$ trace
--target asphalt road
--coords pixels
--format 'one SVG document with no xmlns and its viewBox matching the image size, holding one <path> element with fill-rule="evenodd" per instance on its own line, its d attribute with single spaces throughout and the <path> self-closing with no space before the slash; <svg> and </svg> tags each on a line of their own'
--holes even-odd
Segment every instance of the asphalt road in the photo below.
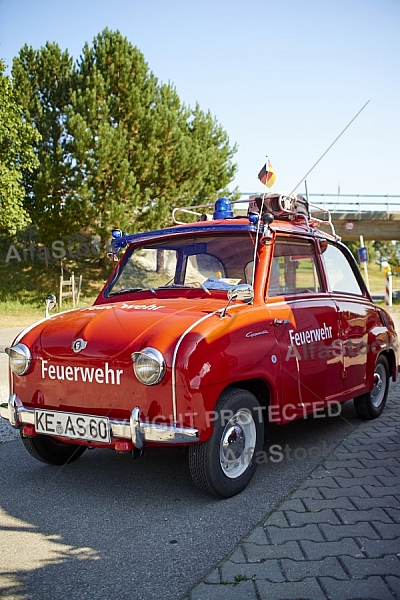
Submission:
<svg viewBox="0 0 400 600">
<path fill-rule="evenodd" d="M 193 486 L 187 467 L 187 458 L 185 449 L 149 450 L 142 459 L 134 461 L 128 456 L 105 450 L 89 450 L 75 463 L 59 468 L 39 463 L 28 454 L 19 440 L 0 444 L 0 466 L 1 496 L 0 507 L 0 597 L 18 599 L 106 599 L 110 598 L 147 600 L 178 599 L 183 593 L 227 554 L 244 535 L 291 491 L 321 459 L 321 454 L 332 449 L 349 433 L 358 421 L 351 404 L 344 406 L 343 416 L 299 421 L 281 428 L 270 427 L 265 449 L 269 458 L 272 444 L 289 445 L 291 454 L 281 462 L 261 464 L 253 481 L 242 494 L 227 500 L 216 500 L 200 492 Z"/>
<path fill-rule="evenodd" d="M 291 492 L 322 459 L 323 455 L 340 443 L 359 421 L 350 402 L 344 405 L 341 416 L 301 420 L 283 427 L 269 426 L 264 450 L 269 460 L 259 466 L 256 476 L 244 492 L 227 500 L 215 500 L 193 487 L 188 470 L 186 449 L 155 449 L 146 451 L 144 458 L 133 461 L 131 457 L 106 450 L 87 451 L 77 462 L 61 468 L 39 463 L 28 454 L 19 440 L 0 444 L 0 598 L 42 600 L 97 599 L 177 600 L 236 545 L 239 540 Z M 288 453 L 281 462 L 272 462 L 270 449 L 273 444 L 281 445 L 284 455 L 286 444 Z"/>
</svg>

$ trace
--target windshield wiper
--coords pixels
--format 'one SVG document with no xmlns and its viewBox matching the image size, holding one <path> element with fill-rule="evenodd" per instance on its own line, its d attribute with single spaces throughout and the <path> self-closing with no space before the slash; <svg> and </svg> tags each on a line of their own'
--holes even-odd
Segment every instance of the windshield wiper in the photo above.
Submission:
<svg viewBox="0 0 400 600">
<path fill-rule="evenodd" d="M 109 297 L 127 293 L 135 292 L 139 291 L 143 291 L 143 288 L 124 288 L 119 290 L 110 292 L 108 295 Z"/>
<path fill-rule="evenodd" d="M 194 283 L 180 284 L 175 283 L 169 284 L 167 284 L 163 286 L 160 286 L 156 289 L 166 289 L 170 288 L 174 289 L 186 289 L 184 288 L 193 289 L 197 289 L 201 288 L 204 291 L 209 295 L 212 293 L 201 283 L 199 282 L 192 282 Z"/>
</svg>

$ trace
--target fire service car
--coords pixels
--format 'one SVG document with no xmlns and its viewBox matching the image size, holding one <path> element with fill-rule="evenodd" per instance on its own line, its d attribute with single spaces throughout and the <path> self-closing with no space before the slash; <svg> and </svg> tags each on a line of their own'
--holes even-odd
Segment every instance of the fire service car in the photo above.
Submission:
<svg viewBox="0 0 400 600">
<path fill-rule="evenodd" d="M 113 255 L 122 254 L 117 265 L 93 306 L 49 316 L 22 332 L 8 350 L 12 392 L 8 402 L 0 406 L 0 415 L 20 430 L 22 441 L 29 453 L 42 462 L 57 464 L 75 461 L 88 447 L 109 448 L 139 456 L 153 446 L 187 446 L 190 473 L 197 486 L 218 497 L 229 497 L 242 491 L 254 475 L 263 446 L 265 423 L 284 424 L 352 398 L 358 415 L 365 420 L 378 417 L 385 406 L 390 378 L 397 379 L 397 337 L 390 315 L 373 303 L 351 254 L 334 233 L 329 214 L 309 205 L 301 195 L 270 194 L 249 197 L 245 216 L 235 216 L 230 202 L 221 197 L 213 207 L 201 207 L 173 210 L 174 225 L 161 230 L 130 235 L 114 229 L 112 241 Z"/>
</svg>

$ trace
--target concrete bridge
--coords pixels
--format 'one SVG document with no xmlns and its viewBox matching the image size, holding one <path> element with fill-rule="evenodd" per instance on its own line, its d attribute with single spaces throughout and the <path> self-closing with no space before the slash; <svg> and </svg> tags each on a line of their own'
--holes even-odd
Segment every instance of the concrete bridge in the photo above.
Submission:
<svg viewBox="0 0 400 600">
<path fill-rule="evenodd" d="M 330 212 L 333 225 L 337 234 L 344 241 L 355 241 L 360 239 L 361 234 L 365 240 L 383 241 L 400 240 L 400 195 L 374 195 L 309 193 L 309 200 L 310 204 L 326 209 Z M 240 194 L 247 197 L 257 192 Z"/>
<path fill-rule="evenodd" d="M 365 240 L 383 241 L 394 240 L 400 240 L 400 195 L 321 194 L 309 194 L 309 203 L 329 210 L 337 234 L 344 241 L 357 241 L 361 234 Z"/>
</svg>

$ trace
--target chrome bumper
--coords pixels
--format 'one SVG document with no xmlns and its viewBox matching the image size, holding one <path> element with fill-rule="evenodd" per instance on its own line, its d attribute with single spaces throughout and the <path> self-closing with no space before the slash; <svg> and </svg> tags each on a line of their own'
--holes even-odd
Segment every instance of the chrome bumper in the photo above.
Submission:
<svg viewBox="0 0 400 600">
<path fill-rule="evenodd" d="M 135 448 L 142 449 L 146 442 L 152 442 L 170 444 L 183 444 L 197 442 L 199 441 L 199 433 L 197 429 L 147 423 L 140 420 L 140 408 L 136 407 L 131 411 L 130 421 L 124 421 L 109 419 L 111 430 L 111 437 L 127 439 L 131 440 Z M 19 398 L 16 394 L 12 394 L 7 403 L 0 404 L 0 417 L 7 419 L 13 427 L 18 428 L 25 424 L 35 425 L 35 413 L 34 409 L 25 408 Z"/>
</svg>

